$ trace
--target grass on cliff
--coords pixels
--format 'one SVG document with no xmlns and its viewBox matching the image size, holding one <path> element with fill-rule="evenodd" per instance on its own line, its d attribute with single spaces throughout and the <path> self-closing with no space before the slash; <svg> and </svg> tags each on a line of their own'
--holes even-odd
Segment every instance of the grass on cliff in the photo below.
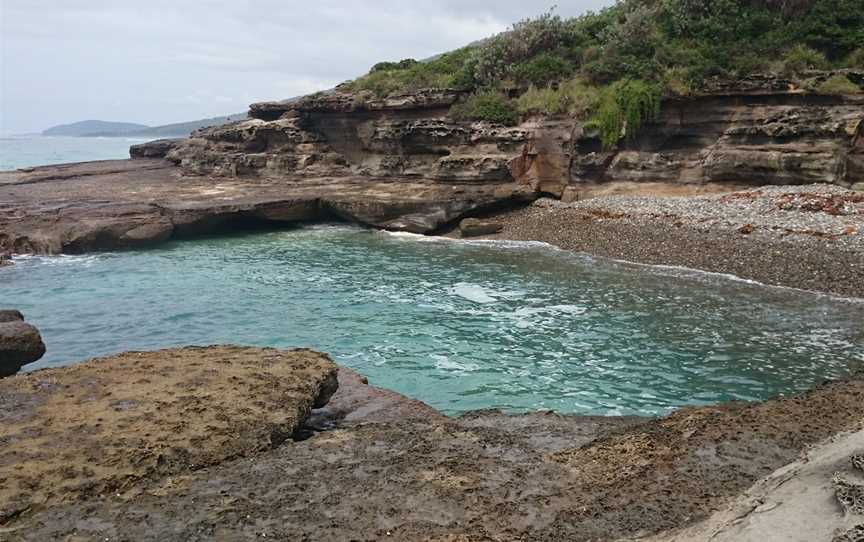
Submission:
<svg viewBox="0 0 864 542">
<path fill-rule="evenodd" d="M 528 114 L 562 114 L 592 117 L 608 136 L 618 127 L 621 137 L 634 134 L 640 124 L 629 108 L 632 96 L 609 97 L 639 88 L 639 103 L 652 105 L 662 95 L 685 95 L 695 91 L 710 78 L 735 78 L 758 72 L 773 72 L 794 75 L 810 69 L 864 67 L 864 0 L 619 0 L 614 6 L 567 20 L 552 12 L 516 23 L 510 30 L 479 43 L 421 62 L 410 60 L 376 65 L 370 73 L 345 85 L 349 90 L 370 92 L 379 96 L 431 87 L 460 89 L 477 94 L 453 110 L 460 118 L 512 122 Z"/>
<path fill-rule="evenodd" d="M 863 92 L 860 88 L 843 75 L 834 75 L 826 80 L 816 87 L 818 93 L 831 95 L 842 95 L 857 94 Z"/>
</svg>

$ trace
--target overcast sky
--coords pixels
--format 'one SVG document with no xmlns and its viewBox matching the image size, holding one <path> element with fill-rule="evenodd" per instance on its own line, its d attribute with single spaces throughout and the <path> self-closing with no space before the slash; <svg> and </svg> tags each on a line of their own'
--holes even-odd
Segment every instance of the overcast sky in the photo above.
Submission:
<svg viewBox="0 0 864 542">
<path fill-rule="evenodd" d="M 424 58 L 502 31 L 514 21 L 536 15 L 558 3 L 557 13 L 570 16 L 611 4 L 611 0 L 542 0 L 534 3 L 521 0 L 238 0 L 0 0 L 0 133 L 38 132 L 52 125 L 86 119 L 125 121 L 154 125 L 241 112 L 254 101 L 286 98 L 325 89 L 363 73 L 375 62 L 406 57 Z"/>
</svg>

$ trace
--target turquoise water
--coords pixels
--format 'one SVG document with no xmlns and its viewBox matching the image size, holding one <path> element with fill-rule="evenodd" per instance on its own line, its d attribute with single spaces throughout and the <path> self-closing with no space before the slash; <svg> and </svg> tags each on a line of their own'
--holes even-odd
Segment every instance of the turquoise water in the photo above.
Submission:
<svg viewBox="0 0 864 542">
<path fill-rule="evenodd" d="M 14 267 L 0 269 L 0 305 L 20 308 L 43 332 L 50 353 L 34 367 L 58 366 L 94 356 L 129 350 L 196 344 L 233 343 L 319 349 L 370 377 L 371 382 L 421 399 L 449 413 L 493 407 L 514 411 L 545 409 L 584 414 L 658 414 L 678 406 L 736 399 L 753 400 L 806 389 L 827 378 L 842 376 L 864 360 L 864 303 L 757 285 L 706 274 L 617 263 L 524 243 L 456 242 L 374 232 L 343 226 L 323 226 L 271 233 L 261 233 L 171 243 L 150 251 L 19 259 Z"/>
<path fill-rule="evenodd" d="M 13 137 L 0 137 L 0 171 L 14 170 L 19 168 L 53 164 L 100 160 L 129 158 L 128 148 L 132 145 L 146 141 L 148 139 L 120 138 L 88 138 L 66 137 L 17 136 Z"/>
</svg>

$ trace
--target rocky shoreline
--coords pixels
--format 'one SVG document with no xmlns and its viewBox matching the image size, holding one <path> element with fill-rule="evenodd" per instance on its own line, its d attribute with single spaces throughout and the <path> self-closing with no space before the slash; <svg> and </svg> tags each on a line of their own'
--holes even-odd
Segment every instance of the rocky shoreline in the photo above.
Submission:
<svg viewBox="0 0 864 542">
<path fill-rule="evenodd" d="M 515 183 L 457 184 L 392 179 L 376 181 L 360 178 L 283 179 L 231 178 L 220 179 L 182 175 L 181 170 L 158 158 L 43 167 L 30 172 L 0 173 L 0 252 L 50 254 L 146 247 L 173 238 L 181 238 L 253 226 L 286 227 L 301 222 L 344 220 L 382 229 L 459 236 L 452 228 L 464 216 L 478 216 L 494 222 L 493 230 L 475 230 L 470 237 L 546 242 L 564 249 L 639 263 L 678 266 L 734 275 L 761 282 L 853 297 L 864 296 L 864 193 L 830 185 L 777 186 L 743 189 L 737 186 L 612 183 L 583 188 L 584 199 L 566 203 L 548 198 L 532 202 L 539 194 Z"/>
<path fill-rule="evenodd" d="M 161 159 L 136 159 L 40 167 L 26 171 L 0 172 L 0 252 L 19 254 L 46 254 L 75 253 L 145 247 L 168 240 L 260 225 L 275 227 L 313 221 L 344 220 L 389 230 L 428 233 L 471 212 L 533 200 L 537 196 L 528 188 L 509 182 L 485 183 L 437 183 L 420 179 L 345 177 L 219 178 L 191 175 Z"/>
<path fill-rule="evenodd" d="M 683 409 L 663 419 L 579 417 L 542 413 L 513 416 L 487 410 L 449 419 L 421 403 L 368 385 L 362 377 L 344 368 L 338 369 L 327 357 L 312 352 L 231 347 L 210 347 L 123 354 L 61 369 L 37 371 L 0 381 L 0 438 L 4 444 L 0 460 L 0 540 L 196 540 L 270 538 L 278 540 L 606 540 L 672 537 L 670 530 L 690 527 L 728 504 L 761 478 L 797 460 L 807 447 L 843 431 L 861 431 L 864 418 L 864 379 L 828 383 L 800 396 L 770 400 L 759 405 L 733 404 Z M 823 522 L 822 535 L 846 524 L 842 512 Z M 853 476 L 844 488 L 864 491 Z M 778 510 L 794 513 L 796 508 L 779 503 Z M 704 540 L 681 534 L 679 540 Z"/>
<path fill-rule="evenodd" d="M 451 420 L 424 404 L 369 386 L 359 374 L 337 367 L 324 354 L 235 347 L 185 348 L 150 353 L 128 353 L 61 368 L 0 379 L 0 540 L 210 540 L 268 538 L 289 540 L 703 540 L 730 526 L 729 517 L 749 497 L 766 500 L 783 468 L 832 488 L 842 508 L 822 513 L 808 535 L 829 539 L 857 526 L 863 485 L 852 457 L 864 424 L 864 381 L 860 374 L 798 396 L 681 410 L 661 419 L 565 417 L 550 412 L 515 416 L 482 411 Z M 604 149 L 597 133 L 573 119 L 533 118 L 516 127 L 458 122 L 447 115 L 462 96 L 440 89 L 379 100 L 340 91 L 252 106 L 249 120 L 196 132 L 188 141 L 158 141 L 131 149 L 134 159 L 30 168 L 0 173 L 0 264 L 9 254 L 51 254 L 136 249 L 171 240 L 251 227 L 290 227 L 297 223 L 344 220 L 380 229 L 473 238 L 542 241 L 565 249 L 640 263 L 684 267 L 729 274 L 760 282 L 864 299 L 864 98 L 861 95 L 817 95 L 777 76 L 666 103 L 637 139 Z M 819 470 L 800 467 L 801 454 L 822 441 L 829 455 L 813 455 Z M 853 460 L 843 479 L 822 480 L 841 460 Z M 772 508 L 782 519 L 800 515 L 800 504 Z M 735 540 L 766 540 L 756 529 Z"/>
</svg>

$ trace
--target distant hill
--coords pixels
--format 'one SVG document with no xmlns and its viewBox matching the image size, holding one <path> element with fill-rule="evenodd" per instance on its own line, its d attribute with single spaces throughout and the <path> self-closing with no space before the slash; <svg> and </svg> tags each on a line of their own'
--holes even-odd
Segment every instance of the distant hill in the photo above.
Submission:
<svg viewBox="0 0 864 542">
<path fill-rule="evenodd" d="M 192 131 L 209 126 L 216 126 L 248 118 L 246 112 L 236 114 L 180 123 L 177 123 L 154 127 L 149 127 L 129 133 L 121 134 L 125 137 L 152 137 L 157 138 L 180 137 L 188 137 Z"/>
<path fill-rule="evenodd" d="M 157 138 L 188 137 L 192 131 L 209 126 L 215 126 L 244 119 L 247 117 L 246 113 L 239 113 L 230 115 L 159 126 L 148 126 L 142 124 L 93 120 L 88 120 L 53 127 L 41 132 L 45 136 L 88 137 L 126 137 Z"/>
<path fill-rule="evenodd" d="M 73 137 L 104 136 L 108 134 L 124 135 L 132 132 L 149 129 L 150 127 L 141 124 L 120 122 L 111 122 L 96 120 L 86 120 L 69 124 L 60 125 L 47 129 L 41 133 L 45 136 L 66 136 Z"/>
</svg>

